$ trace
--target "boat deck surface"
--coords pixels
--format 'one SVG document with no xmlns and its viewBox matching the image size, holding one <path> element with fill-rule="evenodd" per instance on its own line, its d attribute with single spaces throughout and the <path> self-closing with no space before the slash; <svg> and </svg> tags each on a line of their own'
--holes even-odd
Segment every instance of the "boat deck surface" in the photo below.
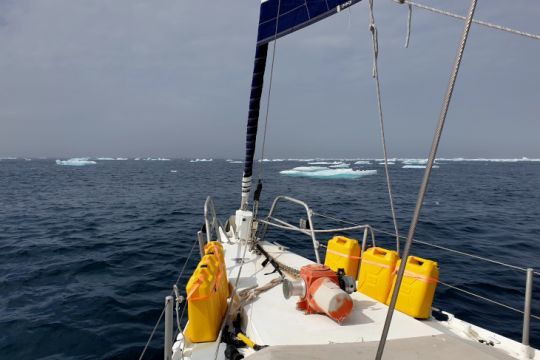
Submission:
<svg viewBox="0 0 540 360">
<path fill-rule="evenodd" d="M 278 285 L 264 292 L 243 307 L 243 320 L 246 335 L 257 344 L 270 346 L 257 352 L 245 348 L 240 350 L 245 357 L 255 359 L 314 359 L 347 358 L 351 357 L 373 359 L 375 355 L 388 308 L 387 306 L 359 292 L 352 293 L 353 303 L 353 311 L 341 325 L 326 316 L 314 314 L 308 315 L 296 309 L 297 297 L 285 298 L 282 292 L 282 285 Z M 469 335 L 478 331 L 487 331 L 463 322 L 465 329 L 462 333 L 433 318 L 421 321 L 400 312 L 395 311 L 385 350 L 385 359 L 454 359 L 459 358 L 475 360 L 512 359 L 518 358 L 491 346 L 479 343 L 478 338 Z M 245 247 L 235 242 L 223 243 L 229 283 L 236 285 L 237 292 L 244 289 L 263 286 L 280 276 L 269 262 L 265 264 L 265 256 L 249 251 L 245 251 Z M 263 247 L 267 253 L 281 264 L 294 269 L 298 269 L 314 262 L 289 251 L 280 245 L 263 242 Z M 191 344 L 192 348 L 188 357 L 192 360 L 203 359 L 224 359 L 225 344 L 211 343 Z M 496 341 L 516 343 L 511 340 L 497 336 L 490 332 L 481 335 L 496 336 Z"/>
</svg>

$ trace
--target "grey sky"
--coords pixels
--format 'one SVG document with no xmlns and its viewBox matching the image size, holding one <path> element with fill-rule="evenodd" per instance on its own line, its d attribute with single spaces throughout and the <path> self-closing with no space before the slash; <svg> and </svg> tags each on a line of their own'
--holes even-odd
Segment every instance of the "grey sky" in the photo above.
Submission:
<svg viewBox="0 0 540 360">
<path fill-rule="evenodd" d="M 259 5 L 257 0 L 203 2 L 184 0 L 0 0 L 0 156 L 95 156 L 242 157 Z M 371 45 L 366 1 L 350 9 L 278 41 L 267 144 L 267 157 L 377 157 L 382 156 L 371 68 Z M 540 157 L 539 135 L 540 131 L 540 42 L 473 26 L 439 154 L 448 157 Z M 407 10 L 389 0 L 375 0 L 380 40 L 380 71 L 390 156 L 417 157 L 427 153 L 463 24 L 455 20 L 414 9 L 411 48 L 403 49 Z M 540 7 L 535 0 L 481 0 L 475 17 L 540 34 Z M 465 14 L 468 0 L 429 0 L 430 4 Z"/>
</svg>

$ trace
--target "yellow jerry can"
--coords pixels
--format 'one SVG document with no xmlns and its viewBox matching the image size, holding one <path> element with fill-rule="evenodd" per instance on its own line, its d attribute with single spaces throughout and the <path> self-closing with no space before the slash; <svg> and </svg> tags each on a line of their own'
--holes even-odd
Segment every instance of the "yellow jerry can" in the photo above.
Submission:
<svg viewBox="0 0 540 360">
<path fill-rule="evenodd" d="M 226 302 L 219 290 L 219 275 L 220 270 L 218 261 L 214 255 L 205 255 L 195 270 L 186 287 L 188 306 L 188 323 L 185 331 L 185 335 L 192 343 L 209 342 L 214 341 L 217 339 L 221 324 L 226 308 Z"/>
<path fill-rule="evenodd" d="M 223 247 L 221 243 L 216 241 L 212 241 L 207 244 L 204 249 L 206 255 L 211 255 L 213 254 L 217 256 L 219 261 L 221 271 L 220 276 L 220 289 L 223 293 L 226 300 L 230 295 L 229 286 L 228 281 Z"/>
<path fill-rule="evenodd" d="M 391 288 L 394 269 L 399 258 L 398 252 L 378 247 L 373 247 L 365 251 L 362 255 L 362 257 L 358 279 L 358 291 L 380 302 L 385 303 Z"/>
<path fill-rule="evenodd" d="M 423 319 L 429 318 L 436 288 L 439 277 L 439 270 L 437 262 L 413 256 L 409 256 L 406 266 L 396 305 L 397 310 L 416 318 Z M 394 276 L 392 290 L 389 294 L 386 303 L 389 304 L 391 300 L 391 296 L 394 290 L 396 276 Z M 396 275 L 401 262 L 399 260 L 396 265 Z"/>
<path fill-rule="evenodd" d="M 325 265 L 329 267 L 334 271 L 338 271 L 339 268 L 343 268 L 346 274 L 355 278 L 357 277 L 360 258 L 360 247 L 357 240 L 344 237 L 345 236 L 336 236 L 329 240 L 328 243 L 325 260 Z"/>
</svg>

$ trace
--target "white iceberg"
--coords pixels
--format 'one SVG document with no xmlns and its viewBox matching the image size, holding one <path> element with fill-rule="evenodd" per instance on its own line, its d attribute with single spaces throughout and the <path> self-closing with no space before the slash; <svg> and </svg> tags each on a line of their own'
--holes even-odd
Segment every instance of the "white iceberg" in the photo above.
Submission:
<svg viewBox="0 0 540 360">
<path fill-rule="evenodd" d="M 196 158 L 198 159 L 194 159 L 190 160 L 191 163 L 200 162 L 210 162 L 214 160 L 211 158 L 207 159 L 203 158 L 202 159 Z"/>
<path fill-rule="evenodd" d="M 406 165 L 423 165 L 427 164 L 428 160 L 426 159 L 401 159 L 401 162 Z"/>
<path fill-rule="evenodd" d="M 320 179 L 355 179 L 366 176 L 371 175 L 377 174 L 377 170 L 354 170 L 349 168 L 345 169 L 331 169 L 324 167 L 299 167 L 289 170 L 284 170 L 280 172 L 280 174 L 290 176 L 302 177 L 306 177 Z"/>
<path fill-rule="evenodd" d="M 349 164 L 345 163 L 339 163 L 334 165 L 328 166 L 331 168 L 349 168 Z"/>
<path fill-rule="evenodd" d="M 366 160 L 359 160 L 354 163 L 356 165 L 369 165 L 371 164 L 370 161 Z"/>
<path fill-rule="evenodd" d="M 58 165 L 67 166 L 82 166 L 96 164 L 96 162 L 92 161 L 87 158 L 70 158 L 72 159 L 64 160 L 56 160 L 56 164 Z"/>
<path fill-rule="evenodd" d="M 426 165 L 418 165 L 408 164 L 410 165 L 406 165 L 402 166 L 402 168 L 407 169 L 424 169 L 428 166 Z M 432 168 L 439 168 L 439 166 L 434 164 Z"/>
<path fill-rule="evenodd" d="M 240 164 L 244 163 L 242 161 L 232 160 L 228 162 L 230 163 L 228 164 Z"/>
<path fill-rule="evenodd" d="M 97 159 L 97 160 L 102 161 L 112 161 L 116 159 L 109 157 L 100 157 L 98 158 Z"/>
</svg>

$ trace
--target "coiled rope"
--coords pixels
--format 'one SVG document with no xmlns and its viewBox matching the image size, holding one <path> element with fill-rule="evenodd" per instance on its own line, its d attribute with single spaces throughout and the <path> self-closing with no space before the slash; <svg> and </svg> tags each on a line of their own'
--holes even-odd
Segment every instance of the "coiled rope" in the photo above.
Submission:
<svg viewBox="0 0 540 360">
<path fill-rule="evenodd" d="M 540 35 L 518 30 L 485 21 L 472 19 L 472 23 L 473 23 L 494 29 L 518 35 L 526 37 L 537 40 L 540 40 Z M 413 6 L 435 13 L 458 19 L 462 20 L 466 20 L 465 16 L 460 15 L 444 10 L 407 0 L 392 0 L 396 3 L 401 4 L 407 4 L 409 7 L 409 20 L 410 18 L 410 7 Z M 408 39 L 406 43 L 408 44 Z"/>
<path fill-rule="evenodd" d="M 387 188 L 392 218 L 396 236 L 396 249 L 399 255 L 400 250 L 399 233 L 393 197 L 391 180 L 389 174 L 387 148 L 385 136 L 384 121 L 381 96 L 380 83 L 378 72 L 378 55 L 379 51 L 378 44 L 378 34 L 375 22 L 373 8 L 373 0 L 369 0 L 370 16 L 370 20 L 369 29 L 372 35 L 373 55 L 373 61 L 372 76 L 375 81 L 379 122 L 380 125 L 382 148 L 383 146 L 384 164 Z"/>
</svg>

